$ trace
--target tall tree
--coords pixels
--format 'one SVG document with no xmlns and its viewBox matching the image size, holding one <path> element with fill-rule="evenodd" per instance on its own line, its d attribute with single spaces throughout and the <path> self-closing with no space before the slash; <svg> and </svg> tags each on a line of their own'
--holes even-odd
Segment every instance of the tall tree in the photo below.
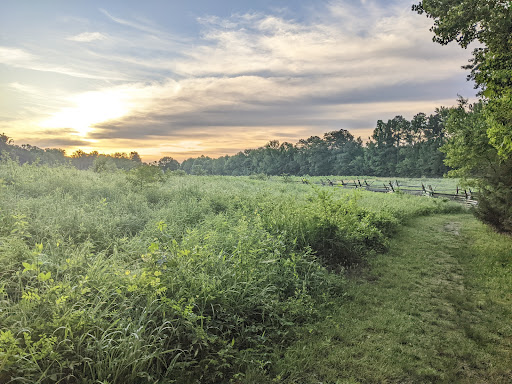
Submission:
<svg viewBox="0 0 512 384">
<path fill-rule="evenodd" d="M 510 1 L 498 0 L 424 0 L 412 8 L 420 14 L 424 13 L 435 21 L 431 29 L 434 33 L 434 41 L 444 45 L 454 41 L 466 49 L 472 41 L 477 41 L 483 46 L 473 50 L 473 57 L 465 68 L 471 70 L 468 78 L 474 80 L 482 100 L 478 106 L 467 109 L 467 102 L 461 101 L 460 106 L 452 111 L 446 126 L 452 137 L 445 146 L 448 164 L 458 168 L 458 175 L 465 177 L 476 177 L 481 191 L 478 215 L 501 230 L 512 232 L 512 181 L 511 172 L 512 150 L 512 5 Z M 488 167 L 482 168 L 479 160 L 482 153 L 486 154 Z M 469 160 L 464 163 L 463 158 Z"/>
<path fill-rule="evenodd" d="M 435 35 L 433 40 L 444 45 L 454 41 L 466 49 L 472 41 L 476 40 L 484 46 L 473 50 L 473 57 L 470 62 L 465 68 L 471 70 L 469 78 L 474 80 L 476 84 L 480 89 L 480 94 L 487 103 L 483 110 L 487 123 L 486 131 L 490 142 L 497 150 L 500 157 L 507 158 L 512 155 L 512 2 L 504 0 L 425 0 L 413 6 L 413 10 L 426 15 L 434 20 L 434 24 L 431 30 Z"/>
</svg>

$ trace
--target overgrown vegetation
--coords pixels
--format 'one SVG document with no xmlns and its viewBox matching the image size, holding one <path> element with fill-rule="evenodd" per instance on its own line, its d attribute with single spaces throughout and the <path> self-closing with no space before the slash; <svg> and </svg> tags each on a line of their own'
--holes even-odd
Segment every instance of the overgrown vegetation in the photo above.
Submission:
<svg viewBox="0 0 512 384">
<path fill-rule="evenodd" d="M 274 351 L 289 344 L 302 325 L 321 319 L 332 310 L 336 298 L 344 295 L 346 281 L 339 270 L 358 262 L 366 255 L 386 248 L 388 237 L 402 220 L 413 215 L 458 210 L 458 206 L 431 199 L 314 189 L 308 185 L 235 178 L 169 176 L 164 180 L 151 180 L 142 184 L 133 181 L 137 173 L 81 171 L 65 167 L 50 168 L 26 164 L 22 166 L 10 160 L 0 163 L 0 259 L 3 267 L 0 276 L 0 381 L 22 383 L 86 382 L 135 383 L 147 382 L 216 383 L 243 380 L 244 372 L 261 375 L 269 369 Z M 374 209 L 369 202 L 375 198 L 388 208 Z M 415 199 L 415 204 L 404 204 L 404 199 Z"/>
</svg>

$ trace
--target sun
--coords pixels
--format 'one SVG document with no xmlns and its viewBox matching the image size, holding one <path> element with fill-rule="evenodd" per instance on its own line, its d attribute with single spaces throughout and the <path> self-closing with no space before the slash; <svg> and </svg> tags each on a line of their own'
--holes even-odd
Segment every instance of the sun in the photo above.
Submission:
<svg viewBox="0 0 512 384">
<path fill-rule="evenodd" d="M 130 111 L 130 104 L 127 100 L 126 95 L 119 91 L 113 90 L 101 91 L 89 92 L 77 95 L 69 99 L 70 103 L 74 106 L 63 108 L 56 112 L 46 120 L 40 123 L 40 126 L 46 128 L 70 128 L 74 130 L 77 135 L 84 137 L 93 131 L 95 125 L 109 120 L 121 118 Z"/>
</svg>

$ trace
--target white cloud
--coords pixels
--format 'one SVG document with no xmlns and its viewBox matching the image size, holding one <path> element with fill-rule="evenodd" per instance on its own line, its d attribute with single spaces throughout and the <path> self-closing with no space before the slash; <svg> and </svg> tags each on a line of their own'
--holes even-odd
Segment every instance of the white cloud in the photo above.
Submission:
<svg viewBox="0 0 512 384">
<path fill-rule="evenodd" d="M 297 139 L 324 130 L 341 128 L 350 129 L 343 120 L 356 122 L 358 127 L 374 125 L 376 118 L 385 118 L 386 111 L 407 114 L 420 111 L 431 112 L 435 103 L 456 97 L 457 89 L 450 95 L 439 95 L 438 100 L 427 100 L 420 90 L 465 74 L 460 68 L 465 62 L 469 52 L 452 47 L 442 47 L 432 43 L 428 20 L 411 12 L 409 7 L 381 6 L 370 0 L 362 0 L 358 6 L 348 6 L 346 2 L 330 2 L 326 8 L 312 13 L 300 21 L 273 14 L 250 13 L 227 18 L 204 17 L 199 20 L 203 28 L 201 39 L 194 41 L 178 39 L 149 22 L 136 22 L 115 17 L 101 10 L 112 22 L 123 27 L 123 34 L 108 30 L 108 38 L 99 32 L 85 33 L 67 38 L 79 42 L 106 41 L 100 45 L 92 45 L 75 53 L 73 60 L 66 60 L 67 68 L 44 61 L 42 54 L 36 55 L 17 48 L 0 47 L 0 61 L 13 66 L 68 74 L 79 77 L 88 76 L 110 81 L 112 85 L 100 84 L 95 92 L 73 95 L 68 98 L 70 105 L 54 112 L 43 126 L 73 127 L 76 116 L 81 121 L 76 130 L 97 140 L 99 145 L 108 139 L 111 146 L 118 142 L 136 149 L 136 140 L 155 138 L 172 141 L 178 135 L 183 143 L 190 143 L 194 135 L 209 136 L 210 143 L 200 146 L 215 154 L 214 144 L 226 149 L 230 145 L 217 136 L 231 127 L 229 138 L 233 145 L 240 145 L 245 140 L 259 140 L 285 137 Z M 414 102 L 396 93 L 395 86 L 418 90 Z M 373 100 L 360 103 L 350 101 L 353 94 L 371 95 Z M 176 148 L 176 141 L 167 145 L 166 149 Z M 256 145 L 248 143 L 237 149 Z"/>
<path fill-rule="evenodd" d="M 9 47 L 0 47 L 0 64 L 3 64 L 18 68 L 22 68 L 36 71 L 49 72 L 80 78 L 94 79 L 101 80 L 126 79 L 126 77 L 119 74 L 109 73 L 103 73 L 91 66 L 91 63 L 80 68 L 71 66 L 64 66 L 59 63 L 53 63 L 49 62 L 48 58 L 33 54 L 22 49 Z M 59 55 L 55 55 L 57 59 L 62 57 Z"/>
<path fill-rule="evenodd" d="M 203 42 L 184 51 L 184 58 L 175 60 L 174 65 L 175 71 L 181 75 L 181 80 L 150 85 L 145 92 L 139 88 L 135 93 L 158 94 L 153 102 L 150 95 L 145 105 L 142 115 L 149 116 L 190 114 L 191 118 L 205 110 L 235 109 L 242 106 L 246 109 L 259 108 L 264 114 L 264 106 L 280 103 L 309 100 L 334 98 L 364 89 L 375 89 L 405 84 L 416 87 L 448 79 L 459 73 L 463 54 L 454 55 L 454 51 L 446 52 L 430 42 L 427 22 L 408 10 L 396 9 L 387 13 L 374 13 L 370 19 L 366 19 L 366 32 L 361 35 L 361 18 L 347 30 L 343 21 L 356 19 L 360 9 L 346 7 L 338 3 L 331 5 L 323 23 L 301 23 L 272 15 L 252 14 L 234 16 L 227 20 L 216 18 L 204 18 L 200 21 L 205 26 Z M 286 109 L 280 119 L 284 123 Z"/>
<path fill-rule="evenodd" d="M 18 48 L 8 47 L 0 47 L 0 63 L 10 65 L 14 65 L 21 62 L 27 62 L 31 61 L 35 56 L 23 50 Z"/>
<path fill-rule="evenodd" d="M 66 38 L 66 40 L 74 41 L 79 42 L 90 42 L 100 40 L 105 40 L 107 37 L 103 34 L 99 32 L 85 32 L 80 34 Z"/>
<path fill-rule="evenodd" d="M 112 15 L 106 10 L 100 8 L 99 10 L 106 16 L 111 20 L 118 24 L 144 32 L 156 35 L 160 35 L 164 33 L 153 25 L 149 23 L 140 23 L 132 21 L 119 18 Z"/>
</svg>

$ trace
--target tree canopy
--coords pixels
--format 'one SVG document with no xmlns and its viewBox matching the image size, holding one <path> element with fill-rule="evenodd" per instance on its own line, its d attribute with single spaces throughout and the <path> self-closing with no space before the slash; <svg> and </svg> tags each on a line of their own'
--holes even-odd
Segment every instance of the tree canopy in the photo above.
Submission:
<svg viewBox="0 0 512 384">
<path fill-rule="evenodd" d="M 431 29 L 434 33 L 434 41 L 444 45 L 454 41 L 466 49 L 474 40 L 480 44 L 473 52 L 473 57 L 465 68 L 471 71 L 467 79 L 475 81 L 475 87 L 479 89 L 480 102 L 472 106 L 462 99 L 459 103 L 459 107 L 451 110 L 445 127 L 450 137 L 443 149 L 447 156 L 446 163 L 456 169 L 451 173 L 478 185 L 480 190 L 478 216 L 498 229 L 504 231 L 512 232 L 512 2 L 500 0 L 425 0 L 413 6 L 413 10 L 426 15 L 435 21 Z"/>
<path fill-rule="evenodd" d="M 475 81 L 476 88 L 480 88 L 480 94 L 486 102 L 484 109 L 484 115 L 487 121 L 487 133 L 490 143 L 495 147 L 502 158 L 507 158 L 512 155 L 512 1 L 498 0 L 425 0 L 413 6 L 413 10 L 426 15 L 434 20 L 434 24 L 431 29 L 434 34 L 433 40 L 444 45 L 454 41 L 466 49 L 474 40 L 482 45 L 473 50 L 473 57 L 465 68 L 471 70 L 469 78 Z"/>
</svg>

